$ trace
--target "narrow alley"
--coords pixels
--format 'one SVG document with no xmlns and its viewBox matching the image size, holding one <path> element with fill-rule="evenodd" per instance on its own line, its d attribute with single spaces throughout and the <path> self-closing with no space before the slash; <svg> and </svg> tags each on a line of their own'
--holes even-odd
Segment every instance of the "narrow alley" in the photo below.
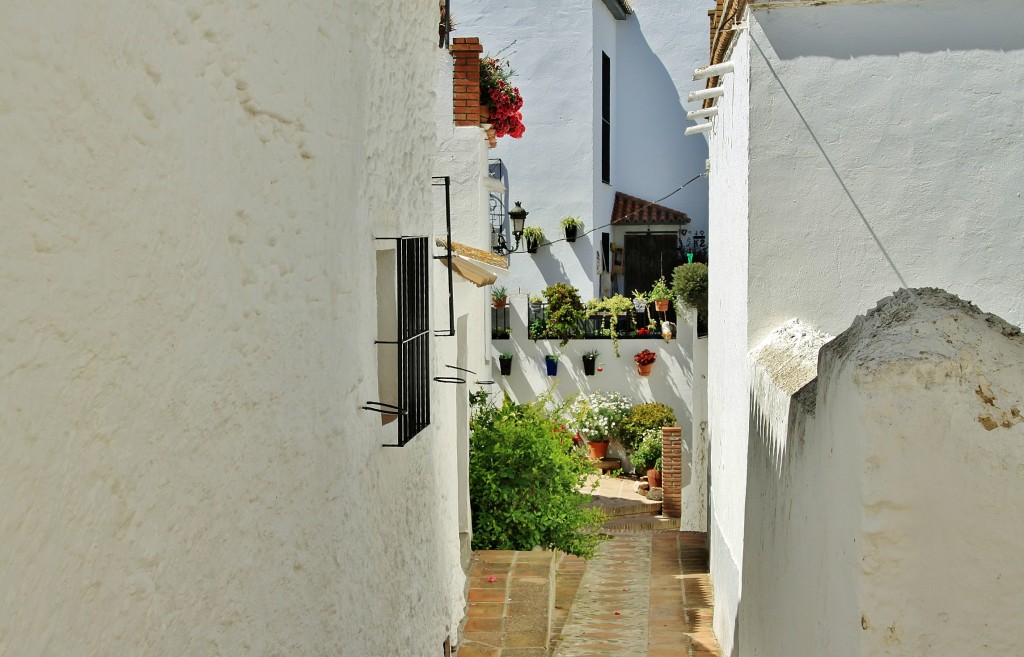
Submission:
<svg viewBox="0 0 1024 657">
<path fill-rule="evenodd" d="M 603 478 L 594 502 L 610 514 L 604 530 L 612 537 L 603 543 L 596 558 L 590 561 L 551 552 L 476 551 L 470 569 L 468 616 L 458 657 L 602 657 L 616 655 L 659 657 L 713 657 L 721 654 L 711 629 L 712 605 L 705 533 L 678 531 L 678 525 L 658 514 L 661 506 L 631 492 L 628 480 Z"/>
</svg>

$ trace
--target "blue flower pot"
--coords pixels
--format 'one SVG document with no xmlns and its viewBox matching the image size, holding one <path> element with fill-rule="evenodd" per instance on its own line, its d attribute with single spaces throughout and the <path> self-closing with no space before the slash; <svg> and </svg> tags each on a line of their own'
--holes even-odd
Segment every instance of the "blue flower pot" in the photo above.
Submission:
<svg viewBox="0 0 1024 657">
<path fill-rule="evenodd" d="M 558 368 L 558 360 L 552 360 L 548 357 L 545 357 L 545 362 L 548 376 L 556 376 Z"/>
</svg>

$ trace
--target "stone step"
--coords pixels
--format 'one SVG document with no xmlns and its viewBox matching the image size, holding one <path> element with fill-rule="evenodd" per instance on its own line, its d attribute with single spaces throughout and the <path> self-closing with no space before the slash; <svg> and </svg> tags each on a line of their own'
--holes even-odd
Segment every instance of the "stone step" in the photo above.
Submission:
<svg viewBox="0 0 1024 657">
<path fill-rule="evenodd" d="M 628 516 L 612 518 L 603 525 L 602 531 L 609 534 L 636 533 L 645 532 L 678 532 L 680 528 L 680 519 L 657 515 L 648 515 L 644 516 Z"/>
</svg>

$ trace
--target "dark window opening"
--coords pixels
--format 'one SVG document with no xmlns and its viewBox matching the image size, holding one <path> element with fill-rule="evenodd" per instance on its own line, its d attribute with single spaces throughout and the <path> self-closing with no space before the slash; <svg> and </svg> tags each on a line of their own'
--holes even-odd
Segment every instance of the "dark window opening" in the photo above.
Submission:
<svg viewBox="0 0 1024 657">
<path fill-rule="evenodd" d="M 610 184 L 610 155 L 611 133 L 610 116 L 611 94 L 611 70 L 610 57 L 602 51 L 602 71 L 601 94 L 602 99 L 601 168 L 602 183 Z"/>
</svg>

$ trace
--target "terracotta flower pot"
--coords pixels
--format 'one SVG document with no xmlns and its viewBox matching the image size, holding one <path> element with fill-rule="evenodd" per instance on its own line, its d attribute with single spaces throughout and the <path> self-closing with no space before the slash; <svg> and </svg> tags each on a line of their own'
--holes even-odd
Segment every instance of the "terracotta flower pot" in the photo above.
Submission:
<svg viewBox="0 0 1024 657">
<path fill-rule="evenodd" d="M 662 487 L 662 479 L 661 472 L 656 469 L 649 469 L 646 473 L 648 478 L 648 482 L 651 487 Z"/>
<path fill-rule="evenodd" d="M 499 301 L 492 301 L 492 306 L 496 309 L 502 309 L 506 307 L 507 301 L 507 296 Z"/>
<path fill-rule="evenodd" d="M 600 460 L 606 457 L 609 442 L 588 442 L 587 444 L 590 458 L 594 460 Z"/>
<path fill-rule="evenodd" d="M 659 312 L 667 312 L 669 308 L 669 299 L 657 299 L 653 301 L 655 305 L 655 310 Z"/>
<path fill-rule="evenodd" d="M 653 367 L 653 363 L 643 365 L 637 365 L 639 377 L 640 376 L 646 377 L 650 375 Z"/>
</svg>

